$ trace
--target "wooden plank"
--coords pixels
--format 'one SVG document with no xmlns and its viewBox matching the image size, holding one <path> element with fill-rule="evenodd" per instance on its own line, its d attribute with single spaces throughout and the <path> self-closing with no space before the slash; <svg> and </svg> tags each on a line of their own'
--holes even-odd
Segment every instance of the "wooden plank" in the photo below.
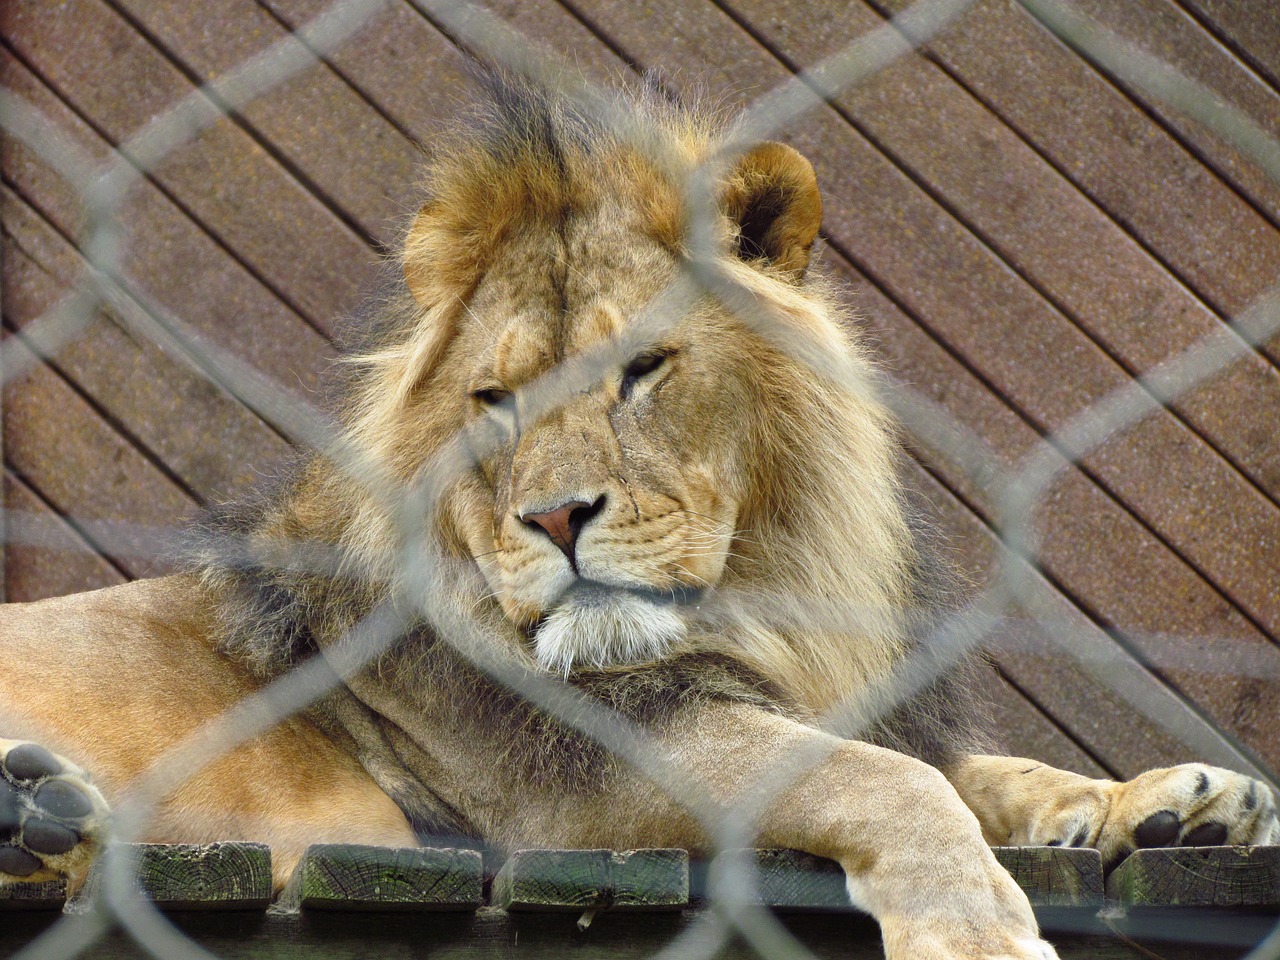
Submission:
<svg viewBox="0 0 1280 960">
<path fill-rule="evenodd" d="M 266 465 L 287 455 L 289 445 L 245 407 L 186 365 L 112 321 L 112 314 L 103 313 L 58 349 L 51 362 L 109 416 L 140 442 L 202 500 L 245 492 L 260 478 L 252 465 Z M 5 305 L 5 318 L 20 331 L 62 302 L 87 267 L 70 245 L 7 188 L 0 189 L 0 212 L 6 233 L 6 275 L 11 278 L 11 294 Z"/>
<path fill-rule="evenodd" d="M 367 237 L 386 244 L 397 237 L 400 218 L 416 196 L 415 175 L 419 152 L 388 122 L 328 67 L 318 63 L 243 107 L 239 113 L 253 133 L 305 178 L 312 190 L 356 222 Z M 117 0 L 117 4 L 189 75 L 203 84 L 222 76 L 289 35 L 288 31 L 252 0 L 225 0 L 206 16 L 193 17 L 188 0 Z M 418 91 L 435 85 L 434 76 L 415 76 L 413 85 Z"/>
<path fill-rule="evenodd" d="M 1280 87 L 1280 13 L 1274 5 L 1266 3 L 1241 3 L 1236 0 L 1178 0 L 1182 5 L 1192 11 L 1218 35 L 1247 58 L 1249 64 L 1275 86 Z"/>
<path fill-rule="evenodd" d="M 1105 896 L 1101 856 L 1097 850 L 1083 848 L 1045 847 L 997 847 L 992 849 L 997 860 L 1010 874 L 1027 895 L 1033 906 L 1077 907 L 1101 904 Z"/>
<path fill-rule="evenodd" d="M 8 560 L 5 570 L 7 598 L 9 602 L 26 602 L 119 584 L 127 579 L 44 502 L 21 478 L 6 469 L 4 476 L 4 502 L 7 534 L 5 548 Z"/>
<path fill-rule="evenodd" d="M 628 851 L 592 850 L 526 850 L 513 853 L 494 878 L 491 899 L 493 905 L 515 912 L 590 912 L 596 910 L 678 910 L 687 905 L 689 898 L 688 853 L 682 850 L 645 849 Z"/>
<path fill-rule="evenodd" d="M 1016 5 L 983 0 L 928 45 L 928 49 L 992 110 L 1035 146 L 1038 152 L 1136 236 L 1222 314 L 1233 316 L 1248 308 L 1280 275 L 1280 237 L 1262 216 L 1146 116 L 1144 112 Z M 905 0 L 874 0 L 884 14 L 906 7 Z M 1267 347 L 1272 359 L 1280 358 L 1280 338 Z"/>
<path fill-rule="evenodd" d="M 464 71 L 462 54 L 409 4 L 393 3 L 378 12 L 361 31 L 324 59 L 348 84 L 429 154 L 432 138 L 443 124 L 455 115 L 460 104 L 456 93 L 466 89 L 468 81 Z M 327 9 L 325 0 L 262 0 L 262 5 L 292 29 L 298 29 Z"/>
<path fill-rule="evenodd" d="M 22 883 L 0 884 L 0 913 L 15 911 L 60 911 L 66 899 L 66 885 L 64 881 L 57 880 L 37 883 Z"/>
<path fill-rule="evenodd" d="M 482 905 L 482 856 L 477 850 L 434 848 L 388 848 L 349 844 L 321 844 L 308 847 L 301 864 L 301 905 L 306 908 L 332 910 L 416 910 L 421 911 L 474 910 Z"/>
<path fill-rule="evenodd" d="M 1141 849 L 1130 855 L 1108 876 L 1106 888 L 1108 896 L 1130 906 L 1239 907 L 1280 907 L 1280 847 L 1186 847 Z"/>
<path fill-rule="evenodd" d="M 423 96 L 421 85 L 404 83 L 405 74 L 428 77 L 426 83 L 435 89 L 456 90 L 469 84 L 460 51 L 421 13 L 408 4 L 394 4 L 379 16 L 368 29 L 326 58 L 344 78 L 429 153 L 432 139 L 441 125 L 455 117 L 460 101 L 451 97 Z M 614 83 L 625 65 L 589 29 L 554 3 L 519 3 L 490 7 L 488 11 L 506 22 L 528 38 L 563 56 L 588 79 L 601 84 Z M 325 0 L 260 0 L 268 8 L 294 29 L 325 10 Z"/>
<path fill-rule="evenodd" d="M 263 284 L 155 184 L 145 180 L 137 184 L 124 201 L 118 221 L 123 235 L 121 271 L 139 291 L 173 312 L 200 334 L 248 363 L 306 391 L 315 391 L 334 353 L 322 337 Z M 3 172 L 17 191 L 66 237 L 78 237 L 84 227 L 82 202 L 75 190 L 30 150 L 10 139 L 2 156 Z M 61 133 L 96 162 L 105 163 L 112 155 L 112 146 L 71 111 L 35 75 L 7 51 L 0 48 L 0 75 L 6 87 L 41 111 Z"/>
<path fill-rule="evenodd" d="M 221 119 L 166 157 L 151 173 L 155 182 L 313 324 L 325 332 L 349 305 L 375 259 L 367 244 L 320 203 L 294 177 L 229 119 Z M 116 145 L 192 92 L 194 86 L 119 16 L 97 0 L 77 0 L 52 8 L 36 0 L 6 4 L 6 27 L 13 50 Z"/>
<path fill-rule="evenodd" d="M 848 911 L 852 909 L 844 872 L 836 861 L 795 850 L 772 848 L 762 848 L 753 850 L 732 851 L 712 865 L 711 872 L 728 869 L 739 870 L 746 868 L 754 871 L 755 893 L 754 902 L 782 912 Z M 701 896 L 714 897 L 713 886 L 709 882 L 706 889 L 698 891 Z"/>
<path fill-rule="evenodd" d="M 4 414 L 7 462 L 57 511 L 77 522 L 98 521 L 121 525 L 123 529 L 153 530 L 178 527 L 194 512 L 195 504 L 154 465 L 110 427 L 87 402 L 34 356 L 18 339 L 11 337 L 4 344 L 10 358 L 25 365 L 28 373 L 5 384 Z M 121 551 L 104 551 L 131 576 L 158 575 L 171 569 L 169 562 L 152 555 L 134 556 Z M 57 449 L 51 449 L 47 438 L 58 438 Z"/>
<path fill-rule="evenodd" d="M 526 850 L 513 852 L 493 879 L 491 903 L 509 911 L 565 911 L 576 912 L 606 906 L 609 881 L 609 849 L 589 850 Z"/>
<path fill-rule="evenodd" d="M 1253 71 L 1173 0 L 1132 0 L 1121 5 L 1101 0 L 1080 0 L 1073 6 L 1094 24 L 1111 31 L 1180 71 L 1183 75 L 1198 82 L 1274 136 L 1280 133 L 1280 93 Z M 1178 111 L 1168 107 L 1144 90 L 1112 75 L 1110 79 L 1172 130 L 1176 137 L 1276 223 L 1280 222 L 1280 186 L 1249 158 Z M 1280 20 L 1273 16 L 1270 39 L 1265 33 L 1259 38 L 1280 48 Z"/>
<path fill-rule="evenodd" d="M 268 907 L 272 896 L 271 857 L 269 848 L 262 844 L 233 841 L 205 844 L 122 844 L 114 849 L 135 857 L 136 885 L 133 895 L 168 910 L 259 910 Z M 78 899 L 88 900 L 109 876 L 104 869 L 107 861 L 99 860 L 93 866 Z"/>
<path fill-rule="evenodd" d="M 861 132 L 926 188 L 984 242 L 1132 375 L 1145 372 L 1221 332 L 1221 320 L 1102 211 L 937 66 L 919 56 L 904 57 L 835 101 Z M 1205 385 L 1175 400 L 1172 409 L 1273 499 L 1280 498 L 1280 445 L 1259 437 L 1258 422 L 1280 422 L 1280 371 L 1260 356 L 1251 353 Z M 734 0 L 733 13 L 751 22 L 770 49 L 796 67 L 809 67 L 842 50 L 850 38 L 866 34 L 884 21 L 865 4 L 818 0 L 782 19 L 770 17 L 767 0 Z M 1256 242 L 1252 235 L 1236 237 L 1236 244 Z M 1246 406 L 1254 412 L 1249 418 L 1238 415 Z"/>
<path fill-rule="evenodd" d="M 638 910 L 647 911 L 681 909 L 689 904 L 689 859 L 687 851 L 675 849 L 651 848 L 647 849 L 613 852 L 610 861 L 611 909 Z"/>
</svg>

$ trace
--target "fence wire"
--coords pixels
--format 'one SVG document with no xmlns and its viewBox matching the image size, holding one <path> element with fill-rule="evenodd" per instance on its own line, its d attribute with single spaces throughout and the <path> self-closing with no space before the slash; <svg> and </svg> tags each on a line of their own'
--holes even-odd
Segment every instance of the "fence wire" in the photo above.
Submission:
<svg viewBox="0 0 1280 960">
<path fill-rule="evenodd" d="M 428 534 L 441 496 L 500 436 L 458 435 L 406 486 L 364 455 L 326 412 L 192 329 L 125 275 L 121 212 L 131 187 L 201 132 L 333 54 L 389 5 L 391 0 L 338 0 L 312 21 L 159 115 L 99 164 L 63 134 L 48 116 L 12 92 L 0 90 L 0 114 L 6 135 L 26 145 L 76 190 L 85 214 L 82 275 L 67 297 L 21 331 L 25 349 L 4 351 L 3 382 L 18 380 L 81 336 L 100 310 L 107 309 L 131 335 L 176 357 L 292 442 L 327 458 L 396 520 L 400 572 L 393 593 L 323 654 L 293 669 L 168 751 L 115 808 L 113 831 L 119 842 L 143 837 L 158 802 L 194 771 L 308 706 L 375 661 L 415 623 L 424 622 L 483 673 L 637 768 L 693 813 L 719 853 L 710 877 L 711 909 L 656 954 L 663 959 L 712 957 L 736 934 L 767 958 L 813 957 L 755 898 L 756 869 L 736 852 L 752 847 L 759 819 L 773 795 L 827 759 L 829 745 L 796 751 L 728 809 L 667 755 L 645 730 L 562 679 L 504 656 L 446 594 L 458 571 Z M 937 403 L 886 376 L 874 383 L 789 324 L 723 261 L 715 221 L 718 185 L 727 169 L 751 147 L 892 64 L 950 26 L 975 0 L 921 0 L 822 62 L 763 94 L 747 107 L 717 151 L 684 182 L 690 253 L 681 277 L 633 321 L 622 338 L 569 359 L 521 392 L 532 421 L 626 362 L 707 294 L 731 308 L 748 326 L 843 391 L 886 400 L 918 448 L 961 473 L 997 503 L 1002 557 L 984 590 L 940 624 L 909 665 L 881 690 L 839 707 L 821 721 L 826 729 L 864 730 L 940 676 L 1011 616 L 1032 617 L 1054 650 L 1187 746 L 1190 756 L 1277 781 L 1177 696 L 1140 681 L 1132 634 L 1083 636 L 1049 599 L 1051 591 L 1037 565 L 1036 510 L 1054 481 L 1110 438 L 1176 401 L 1280 333 L 1280 286 L 1199 343 L 1090 405 L 1053 432 L 1010 471 L 985 442 Z M 1249 118 L 1170 66 L 1091 22 L 1062 0 L 1018 0 L 1028 13 L 1087 60 L 1216 133 L 1280 183 L 1280 144 Z M 681 167 L 646 120 L 610 90 L 595 86 L 482 6 L 443 0 L 405 0 L 462 47 L 569 99 L 666 171 Z M 70 960 L 118 923 L 156 957 L 211 957 L 148 903 L 132 897 L 134 864 L 121 848 L 111 849 L 90 910 L 61 918 L 17 955 L 24 960 Z M 847 625 L 861 612 L 853 607 L 796 605 L 787 597 L 737 596 L 725 589 L 712 597 L 721 617 L 767 605 L 774 616 L 808 624 Z M 172 539 L 172 531 L 88 521 L 81 526 L 111 553 L 156 556 Z M 271 558 L 279 570 L 331 571 L 341 560 L 308 542 Z M 5 518 L 9 544 L 40 544 L 49 532 L 41 518 L 9 510 Z M 1216 638 L 1201 638 L 1208 647 L 1209 670 L 1239 671 L 1238 652 Z M 1250 960 L 1280 960 L 1280 928 L 1249 953 Z M 1268 660 L 1254 672 L 1273 683 Z M 249 543 L 222 546 L 251 555 Z"/>
</svg>

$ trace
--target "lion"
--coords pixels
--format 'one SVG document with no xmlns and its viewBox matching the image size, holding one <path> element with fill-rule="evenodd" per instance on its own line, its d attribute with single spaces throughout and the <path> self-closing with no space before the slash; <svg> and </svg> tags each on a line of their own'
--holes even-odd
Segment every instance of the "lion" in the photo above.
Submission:
<svg viewBox="0 0 1280 960">
<path fill-rule="evenodd" d="M 990 844 L 1095 846 L 1110 865 L 1139 846 L 1267 842 L 1280 835 L 1270 788 L 1239 773 L 1192 763 L 1112 783 L 993 753 L 963 677 L 974 661 L 939 644 L 956 602 L 951 578 L 904 493 L 899 435 L 877 390 L 874 364 L 837 293 L 808 267 L 823 211 L 813 167 L 795 149 L 774 141 L 726 151 L 735 130 L 711 112 L 638 88 L 619 101 L 586 100 L 493 72 L 480 105 L 432 144 L 423 204 L 407 225 L 401 256 L 353 326 L 335 389 L 336 440 L 304 455 L 251 497 L 211 509 L 194 536 L 189 567 L 175 575 L 4 609 L 0 695 L 8 739 L 0 742 L 0 880 L 78 879 L 107 839 L 110 813 L 162 756 L 229 709 L 303 664 L 329 670 L 329 690 L 306 708 L 172 782 L 137 840 L 195 843 L 246 838 L 271 845 L 276 889 L 283 889 L 310 843 L 472 843 L 492 849 L 677 847 L 710 852 L 722 841 L 716 822 L 736 811 L 758 845 L 795 848 L 839 862 L 853 903 L 878 919 L 888 958 L 1052 958 L 1025 897 L 991 853 Z M 710 171 L 709 233 L 695 234 L 687 185 Z M 637 739 L 591 727 L 602 708 Z"/>
</svg>

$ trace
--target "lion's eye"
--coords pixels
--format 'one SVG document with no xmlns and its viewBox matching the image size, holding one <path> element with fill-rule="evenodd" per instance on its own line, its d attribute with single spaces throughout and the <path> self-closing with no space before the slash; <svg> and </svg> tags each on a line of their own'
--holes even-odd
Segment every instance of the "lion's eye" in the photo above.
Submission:
<svg viewBox="0 0 1280 960">
<path fill-rule="evenodd" d="M 637 381 L 660 368 L 667 360 L 668 354 L 661 352 L 647 352 L 637 356 L 624 368 L 621 387 L 621 394 L 624 399 L 629 395 Z"/>
<path fill-rule="evenodd" d="M 470 395 L 482 404 L 489 406 L 496 406 L 509 399 L 511 395 L 510 391 L 500 388 L 487 388 L 473 391 Z"/>
</svg>

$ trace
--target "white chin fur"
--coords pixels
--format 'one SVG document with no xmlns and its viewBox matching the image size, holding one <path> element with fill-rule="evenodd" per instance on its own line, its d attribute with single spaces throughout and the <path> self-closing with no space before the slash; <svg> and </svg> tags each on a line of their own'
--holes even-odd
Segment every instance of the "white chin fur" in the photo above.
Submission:
<svg viewBox="0 0 1280 960">
<path fill-rule="evenodd" d="M 653 661 L 663 658 L 685 635 L 685 625 L 675 610 L 632 594 L 594 591 L 571 594 L 542 624 L 535 637 L 535 652 L 539 663 L 547 669 L 566 676 L 576 668 L 601 668 L 621 664 Z"/>
</svg>

